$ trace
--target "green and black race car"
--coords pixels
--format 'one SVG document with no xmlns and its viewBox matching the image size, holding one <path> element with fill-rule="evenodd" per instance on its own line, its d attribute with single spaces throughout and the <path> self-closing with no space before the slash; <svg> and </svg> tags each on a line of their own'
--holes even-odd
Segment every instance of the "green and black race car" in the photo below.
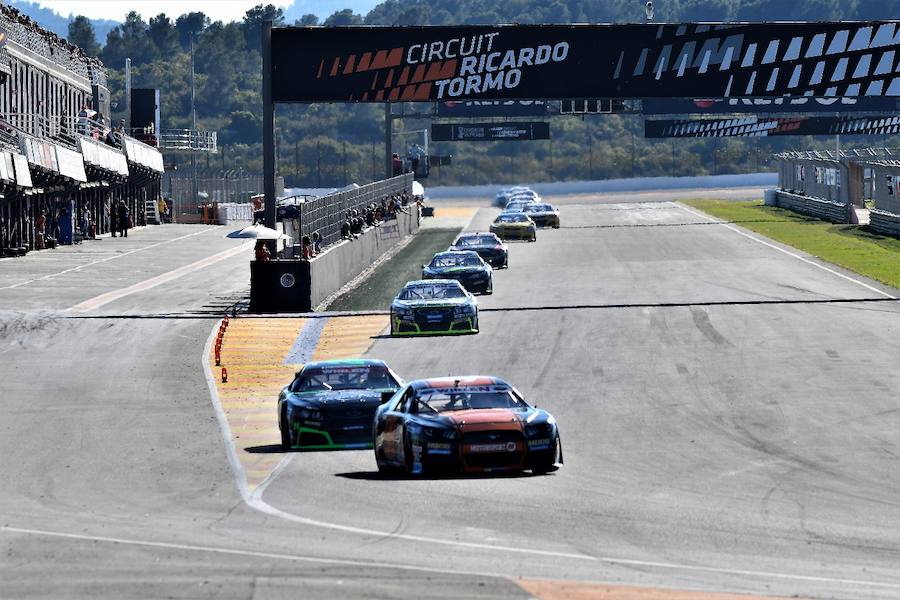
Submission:
<svg viewBox="0 0 900 600">
<path fill-rule="evenodd" d="M 307 363 L 297 372 L 293 381 L 280 392 L 277 405 L 282 446 L 286 451 L 293 448 L 308 449 L 346 449 L 371 447 L 370 431 L 376 408 L 403 386 L 403 381 L 380 360 L 334 360 Z"/>
<path fill-rule="evenodd" d="M 390 305 L 390 326 L 392 335 L 421 335 L 478 333 L 478 310 L 476 298 L 456 280 L 437 279 L 408 282 Z"/>
</svg>

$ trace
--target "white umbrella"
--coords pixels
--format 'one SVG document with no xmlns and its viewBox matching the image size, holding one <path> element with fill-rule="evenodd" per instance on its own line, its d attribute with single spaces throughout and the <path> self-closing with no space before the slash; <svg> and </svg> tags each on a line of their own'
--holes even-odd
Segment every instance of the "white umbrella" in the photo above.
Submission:
<svg viewBox="0 0 900 600">
<path fill-rule="evenodd" d="M 417 181 L 412 181 L 412 196 L 424 196 L 425 192 L 423 185 Z"/>
<path fill-rule="evenodd" d="M 252 225 L 231 233 L 226 237 L 233 238 L 251 238 L 265 240 L 271 240 L 290 239 L 290 237 L 273 229 L 260 225 Z"/>
</svg>

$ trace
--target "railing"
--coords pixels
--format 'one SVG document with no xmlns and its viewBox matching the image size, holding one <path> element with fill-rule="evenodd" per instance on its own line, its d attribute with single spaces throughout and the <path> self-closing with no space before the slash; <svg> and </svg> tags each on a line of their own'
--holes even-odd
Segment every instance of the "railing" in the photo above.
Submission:
<svg viewBox="0 0 900 600">
<path fill-rule="evenodd" d="M 411 192 L 413 177 L 411 172 L 388 179 L 375 182 L 350 190 L 337 192 L 298 204 L 300 224 L 300 236 L 310 236 L 317 230 L 326 246 L 340 240 L 340 231 L 348 210 L 358 210 L 362 213 L 364 208 L 372 202 L 379 206 L 383 200 L 388 201 L 392 196 Z"/>
<path fill-rule="evenodd" d="M 148 143 L 147 139 L 158 139 L 158 146 L 160 150 L 169 152 L 192 151 L 207 152 L 213 154 L 217 153 L 217 132 L 211 131 L 198 131 L 187 129 L 163 129 L 156 135 L 143 129 L 132 130 L 132 136 Z"/>
<path fill-rule="evenodd" d="M 96 60 L 84 56 L 78 48 L 52 33 L 40 27 L 32 20 L 4 4 L 0 16 L 0 24 L 5 30 L 9 40 L 40 56 L 45 58 L 80 76 L 92 81 L 97 80 L 98 76 L 91 77 L 91 68 L 103 69 Z M 105 73 L 103 78 L 105 82 Z"/>
</svg>

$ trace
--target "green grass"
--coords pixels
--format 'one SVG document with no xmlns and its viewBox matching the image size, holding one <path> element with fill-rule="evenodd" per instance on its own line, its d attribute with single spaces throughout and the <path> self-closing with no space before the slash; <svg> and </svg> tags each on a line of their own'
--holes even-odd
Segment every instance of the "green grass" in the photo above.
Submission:
<svg viewBox="0 0 900 600">
<path fill-rule="evenodd" d="M 340 296 L 328 306 L 327 310 L 343 311 L 386 310 L 395 296 L 406 282 L 421 278 L 421 266 L 429 262 L 435 253 L 446 250 L 462 229 L 425 229 L 419 231 L 411 242 L 390 259 L 376 268 L 372 274 L 355 288 Z"/>
<path fill-rule="evenodd" d="M 835 224 L 802 215 L 780 208 L 765 206 L 761 201 L 739 202 L 711 200 L 691 200 L 684 203 L 720 219 L 734 223 L 782 243 L 796 248 L 830 262 L 891 286 L 900 288 L 900 239 L 876 234 L 864 226 Z"/>
</svg>

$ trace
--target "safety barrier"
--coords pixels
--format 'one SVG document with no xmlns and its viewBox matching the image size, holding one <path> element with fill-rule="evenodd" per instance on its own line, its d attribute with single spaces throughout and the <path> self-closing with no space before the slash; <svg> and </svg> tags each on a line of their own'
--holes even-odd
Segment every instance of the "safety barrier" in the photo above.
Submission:
<svg viewBox="0 0 900 600">
<path fill-rule="evenodd" d="M 297 203 L 300 239 L 305 235 L 311 236 L 313 232 L 318 232 L 326 245 L 339 241 L 341 225 L 345 220 L 347 210 L 362 210 L 371 203 L 379 204 L 393 195 L 406 193 L 411 195 L 413 178 L 412 172 L 384 180 L 378 181 L 355 188 L 336 192 L 311 200 Z"/>
</svg>

